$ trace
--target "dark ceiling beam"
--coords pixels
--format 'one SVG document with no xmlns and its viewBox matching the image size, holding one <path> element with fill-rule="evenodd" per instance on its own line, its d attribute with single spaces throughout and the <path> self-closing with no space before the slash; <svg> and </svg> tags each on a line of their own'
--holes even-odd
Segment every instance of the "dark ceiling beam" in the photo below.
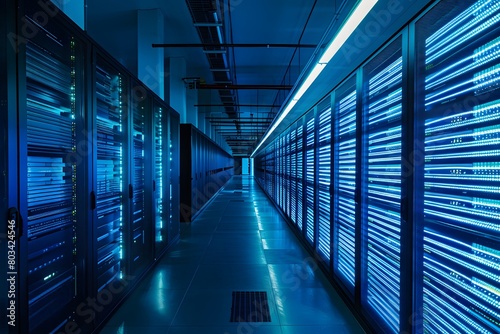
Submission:
<svg viewBox="0 0 500 334">
<path fill-rule="evenodd" d="M 152 44 L 152 48 L 159 48 L 176 47 L 183 48 L 181 47 L 190 48 L 200 47 L 209 48 L 214 48 L 229 47 L 233 48 L 237 47 L 250 48 L 315 48 L 318 46 L 315 44 L 307 44 L 285 43 L 221 43 L 223 44 L 215 43 L 156 43 Z"/>
<path fill-rule="evenodd" d="M 263 104 L 196 104 L 193 106 L 198 107 L 223 107 L 227 106 L 244 107 L 261 107 L 270 108 L 277 107 L 281 107 L 281 105 Z"/>
<path fill-rule="evenodd" d="M 293 85 L 259 85 L 239 84 L 241 85 L 235 84 L 198 84 L 193 88 L 202 89 L 215 89 L 219 90 L 224 89 L 237 90 L 235 89 L 262 90 L 288 90 L 292 89 Z"/>
<path fill-rule="evenodd" d="M 205 119 L 213 121 L 218 121 L 228 123 L 236 123 L 240 122 L 245 123 L 270 123 L 273 121 L 268 118 L 257 118 L 257 117 L 252 119 L 250 118 L 236 118 L 234 119 L 226 117 L 219 117 L 221 118 L 213 117 L 207 118 L 209 117 L 205 118 Z"/>
</svg>

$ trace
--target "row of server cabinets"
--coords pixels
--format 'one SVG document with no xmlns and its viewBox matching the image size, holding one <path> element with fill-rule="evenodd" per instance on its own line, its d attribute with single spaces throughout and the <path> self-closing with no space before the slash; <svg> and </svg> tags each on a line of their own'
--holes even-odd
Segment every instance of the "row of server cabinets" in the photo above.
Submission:
<svg viewBox="0 0 500 334">
<path fill-rule="evenodd" d="M 256 156 L 256 179 L 315 253 L 350 306 L 374 332 L 389 333 L 500 333 L 500 22 L 500 2 L 487 0 L 455 2 L 450 0 L 436 3 L 413 21 L 332 91 L 326 100 L 319 103 L 280 135 Z"/>
<path fill-rule="evenodd" d="M 2 26 L 2 36 L 9 36 L 2 45 L 2 103 L 1 111 L 3 144 L 2 153 L 1 205 L 3 229 L 1 246 L 2 315 L 0 332 L 45 333 L 87 333 L 96 329 L 167 248 L 179 235 L 179 115 L 96 45 L 61 13 L 43 2 L 36 4 L 17 8 L 24 14 L 8 16 Z M 1 8 L 7 13 L 13 14 L 14 8 Z M 6 287 L 6 272 L 8 278 L 13 278 Z M 8 309 L 12 303 L 15 307 L 14 311 Z"/>
<path fill-rule="evenodd" d="M 181 168 L 180 175 L 182 187 L 180 191 L 181 204 L 180 208 L 181 222 L 191 222 L 208 202 L 226 183 L 232 176 L 234 172 L 234 162 L 233 157 L 215 142 L 194 126 L 190 124 L 181 124 L 180 129 L 180 141 L 181 159 L 180 164 Z"/>
</svg>

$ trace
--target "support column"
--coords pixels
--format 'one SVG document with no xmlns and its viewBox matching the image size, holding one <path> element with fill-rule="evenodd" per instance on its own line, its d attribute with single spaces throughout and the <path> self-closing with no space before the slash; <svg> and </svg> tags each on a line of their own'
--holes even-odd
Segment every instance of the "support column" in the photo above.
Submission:
<svg viewBox="0 0 500 334">
<path fill-rule="evenodd" d="M 187 90 L 186 99 L 186 122 L 192 124 L 199 129 L 198 116 L 198 106 L 194 106 L 198 104 L 198 90 L 196 89 L 189 89 Z"/>
<path fill-rule="evenodd" d="M 63 12 L 74 22 L 78 25 L 81 29 L 86 30 L 85 1 L 77 0 L 52 0 L 53 4 L 55 5 Z"/>
<path fill-rule="evenodd" d="M 186 76 L 186 63 L 184 58 L 169 58 L 169 73 L 170 71 L 168 90 L 168 102 L 170 106 L 180 114 L 180 123 L 187 123 L 186 103 L 187 91 L 186 87 L 183 80 Z"/>
<path fill-rule="evenodd" d="M 164 15 L 160 9 L 149 9 L 147 10 L 137 10 L 138 19 L 137 36 L 138 41 L 137 46 L 138 78 L 147 86 L 161 98 L 165 100 L 165 86 L 164 82 L 165 78 L 164 59 L 164 48 L 152 48 L 152 43 L 161 43 L 164 39 Z"/>
</svg>

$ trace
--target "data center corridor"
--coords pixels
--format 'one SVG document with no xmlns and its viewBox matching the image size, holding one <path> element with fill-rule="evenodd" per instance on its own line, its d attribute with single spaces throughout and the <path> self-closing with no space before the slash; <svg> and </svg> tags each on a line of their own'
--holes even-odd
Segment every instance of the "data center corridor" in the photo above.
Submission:
<svg viewBox="0 0 500 334">
<path fill-rule="evenodd" d="M 264 333 L 300 334 L 321 333 L 363 333 L 362 329 L 309 255 L 264 193 L 251 176 L 234 176 L 192 223 L 181 225 L 181 241 L 172 248 L 106 324 L 101 333 L 167 333 L 172 334 L 185 333 L 223 334 Z M 233 291 L 258 291 L 267 293 L 270 317 L 271 322 L 230 322 Z"/>
</svg>

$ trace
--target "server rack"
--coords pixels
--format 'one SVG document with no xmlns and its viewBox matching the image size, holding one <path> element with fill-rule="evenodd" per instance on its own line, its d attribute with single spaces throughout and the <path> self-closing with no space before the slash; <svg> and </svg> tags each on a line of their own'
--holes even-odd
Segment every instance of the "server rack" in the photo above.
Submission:
<svg viewBox="0 0 500 334">
<path fill-rule="evenodd" d="M 131 120 L 129 126 L 130 138 L 132 139 L 129 143 L 129 151 L 131 152 L 129 160 L 131 172 L 129 178 L 128 190 L 129 204 L 130 205 L 127 234 L 128 234 L 130 270 L 131 275 L 140 274 L 147 264 L 151 262 L 153 256 L 152 237 L 154 233 L 153 226 L 149 222 L 153 221 L 152 216 L 152 211 L 145 209 L 151 207 L 151 203 L 153 190 L 151 182 L 146 182 L 146 180 L 154 180 L 151 170 L 145 166 L 153 166 L 153 161 L 151 155 L 145 152 L 153 152 L 152 147 L 153 138 L 151 137 L 153 120 L 152 117 L 153 112 L 152 105 L 152 100 L 144 90 L 133 89 L 140 86 L 138 82 L 132 82 L 130 102 L 131 106 L 129 119 Z"/>
<path fill-rule="evenodd" d="M 500 111 L 499 64 L 500 4 L 496 1 L 479 1 L 454 2 L 451 10 L 444 9 L 453 2 L 443 0 L 415 23 L 416 49 L 416 75 L 417 100 L 415 113 L 417 125 L 416 136 L 423 159 L 416 171 L 415 219 L 417 226 L 418 275 L 416 279 L 418 304 L 422 309 L 419 330 L 430 333 L 444 330 L 462 332 L 491 333 L 500 332 L 500 286 L 499 281 L 500 247 L 499 236 L 500 202 L 498 194 L 500 183 Z"/>
<path fill-rule="evenodd" d="M 305 176 L 306 181 L 305 188 L 305 196 L 306 200 L 305 205 L 305 219 L 306 217 L 305 233 L 306 239 L 312 244 L 314 243 L 315 233 L 315 189 L 316 178 L 315 175 L 315 164 L 316 148 L 315 144 L 316 140 L 315 122 L 316 120 L 315 113 L 315 109 L 312 109 L 305 117 L 305 140 L 306 151 L 305 156 L 305 167 L 306 165 Z"/>
<path fill-rule="evenodd" d="M 129 191 L 127 182 L 129 164 L 127 160 L 130 153 L 126 146 L 128 118 L 128 102 L 124 94 L 128 85 L 128 78 L 100 55 L 96 55 L 95 74 L 95 111 L 96 115 L 94 127 L 96 135 L 95 172 L 95 183 L 91 197 L 93 203 L 95 197 L 94 224 L 95 259 L 94 264 L 97 278 L 94 293 L 96 295 L 110 285 L 120 281 L 129 271 L 126 260 L 129 255 L 124 249 L 128 234 L 126 222 L 130 216 L 126 213 L 131 207 L 127 201 Z"/>
<path fill-rule="evenodd" d="M 16 310 L 17 326 L 9 329 L 14 332 L 31 333 L 75 331 L 90 332 L 99 328 L 105 319 L 154 263 L 153 254 L 160 255 L 179 235 L 179 215 L 173 208 L 179 208 L 179 163 L 178 114 L 166 105 L 90 39 L 61 12 L 40 26 L 33 17 L 45 11 L 58 12 L 54 6 L 28 1 L 4 6 L 7 19 L 0 26 L 5 47 L 0 53 L 1 78 L 7 83 L 0 89 L 1 104 L 2 136 L 6 140 L 0 163 L 3 173 L 0 180 L 1 198 L 0 210 L 17 222 L 17 263 Z M 168 241 L 155 249 L 153 244 L 155 227 L 153 206 L 155 143 L 154 139 L 166 143 L 167 156 L 171 158 L 161 175 L 168 186 L 161 189 L 169 215 L 165 225 L 168 229 Z M 153 137 L 153 100 L 165 112 L 168 130 Z M 7 32 L 21 31 L 26 24 L 37 27 L 37 33 L 17 39 L 18 45 L 12 44 Z M 96 309 L 89 305 L 89 300 L 97 300 Z M 0 331 L 8 332 L 3 322 Z"/>
<path fill-rule="evenodd" d="M 305 217 L 304 210 L 305 206 L 304 201 L 305 196 L 303 196 L 304 184 L 304 154 L 304 147 L 305 149 L 304 140 L 304 128 L 300 119 L 297 123 L 297 168 L 296 172 L 297 176 L 297 225 L 299 230 L 303 231 L 303 217 Z"/>
<path fill-rule="evenodd" d="M 333 168 L 334 180 L 333 217 L 334 225 L 334 243 L 337 249 L 334 253 L 333 269 L 337 276 L 345 285 L 350 294 L 354 296 L 354 291 L 356 279 L 356 240 L 357 236 L 356 229 L 356 201 L 357 149 L 357 109 L 356 78 L 352 77 L 344 82 L 334 93 L 334 103 L 335 107 L 334 118 L 334 159 Z"/>
<path fill-rule="evenodd" d="M 180 163 L 180 181 L 183 186 L 180 190 L 181 200 L 180 221 L 185 222 L 189 222 L 193 220 L 203 207 L 220 188 L 230 179 L 234 172 L 234 161 L 231 155 L 225 151 L 202 132 L 190 124 L 180 124 L 180 150 L 181 154 Z M 201 155 L 205 151 L 208 155 Z"/>
<path fill-rule="evenodd" d="M 330 195 L 331 191 L 330 187 L 331 181 L 331 134 L 332 115 L 330 101 L 326 100 L 326 106 L 318 107 L 318 121 L 317 125 L 318 129 L 317 158 L 317 200 L 318 204 L 317 215 L 317 223 L 318 227 L 317 240 L 317 245 L 318 253 L 328 262 L 330 262 L 331 256 L 331 207 L 330 203 L 331 199 Z"/>
<path fill-rule="evenodd" d="M 164 181 L 164 175 L 168 173 L 168 164 L 165 158 L 169 159 L 168 149 L 169 141 L 165 141 L 164 135 L 166 130 L 168 135 L 168 127 L 165 126 L 165 118 L 169 116 L 155 100 L 154 107 L 153 136 L 154 140 L 153 144 L 154 160 L 153 201 L 153 211 L 155 214 L 155 231 L 154 235 L 155 247 L 155 256 L 158 256 L 168 243 L 168 227 L 167 223 L 169 220 L 169 201 L 165 195 L 164 190 L 170 185 Z M 167 134 L 166 138 L 169 138 Z"/>
<path fill-rule="evenodd" d="M 22 227 L 18 210 L 18 189 L 17 185 L 18 173 L 18 166 L 17 159 L 11 159 L 16 155 L 18 143 L 17 110 L 16 90 L 14 84 L 16 76 L 16 48 L 10 45 L 8 37 L 10 32 L 16 32 L 15 3 L 5 1 L 0 6 L 0 10 L 5 16 L 0 22 L 0 36 L 2 36 L 0 43 L 7 46 L 0 48 L 0 102 L 0 124 L 0 138 L 4 138 L 3 147 L 0 153 L 0 211 L 2 215 L 2 230 L 0 230 L 0 265 L 3 269 L 0 273 L 0 288 L 3 294 L 0 300 L 1 316 L 3 320 L 0 324 L 0 333 L 15 333 L 20 325 L 20 313 L 12 315 L 11 310 L 18 311 L 21 301 L 19 275 L 12 275 L 7 272 L 19 272 L 21 263 L 20 256 L 19 238 Z M 13 276 L 15 281 L 10 280 Z"/>
<path fill-rule="evenodd" d="M 169 217 L 169 221 L 168 225 L 169 229 L 169 243 L 172 244 L 179 237 L 181 217 L 179 208 L 181 207 L 180 196 L 180 174 L 181 158 L 180 151 L 181 153 L 180 144 L 180 115 L 171 108 L 169 108 L 169 116 L 168 121 L 169 127 L 168 166 L 168 181 Z"/>
<path fill-rule="evenodd" d="M 324 258 L 325 214 L 329 202 L 321 193 L 328 183 L 334 190 L 329 209 L 334 213 L 329 227 L 332 231 L 330 246 L 333 269 L 323 260 L 322 267 L 367 329 L 378 332 L 445 333 L 496 333 L 500 331 L 499 239 L 500 139 L 500 69 L 500 5 L 497 1 L 481 0 L 457 2 L 444 0 L 436 3 L 407 25 L 340 84 L 331 90 L 333 137 L 329 145 L 324 143 L 324 106 L 319 103 L 278 136 L 283 137 L 297 129 L 297 134 L 304 133 L 303 161 L 297 156 L 297 175 L 303 174 L 304 193 L 297 188 L 297 204 L 304 203 L 305 233 L 289 219 L 311 250 Z M 276 153 L 278 138 L 265 148 L 266 156 L 275 159 L 279 166 L 281 157 Z M 333 157 L 330 182 L 324 182 L 328 173 L 326 147 L 330 148 Z M 268 195 L 277 201 L 281 193 L 268 191 Z M 261 151 L 255 159 L 264 158 Z"/>
<path fill-rule="evenodd" d="M 290 209 L 290 217 L 292 222 L 296 225 L 297 223 L 297 179 L 296 175 L 297 167 L 297 130 L 295 126 L 292 126 L 290 138 L 290 148 L 291 160 L 289 173 L 290 183 L 290 202 L 291 200 Z"/>
<path fill-rule="evenodd" d="M 361 295 L 364 306 L 375 317 L 379 318 L 385 332 L 399 332 L 401 323 L 401 300 L 402 296 L 401 285 L 401 217 L 402 197 L 401 193 L 402 175 L 402 91 L 403 78 L 402 36 L 388 45 L 364 66 L 362 75 L 363 79 L 362 144 L 362 176 L 361 186 L 363 208 L 361 219 L 363 244 L 362 285 Z"/>
<path fill-rule="evenodd" d="M 24 236 L 20 241 L 20 279 L 19 330 L 28 332 L 47 332 L 60 329 L 74 318 L 73 310 L 83 300 L 85 289 L 83 285 L 84 263 L 87 253 L 81 246 L 86 236 L 85 225 L 86 209 L 80 196 L 86 192 L 85 184 L 78 181 L 85 178 L 85 170 L 80 167 L 80 162 L 74 155 L 78 142 L 84 138 L 78 133 L 77 123 L 83 123 L 81 110 L 84 104 L 82 93 L 84 79 L 81 72 L 85 59 L 85 43 L 74 34 L 65 32 L 60 24 L 52 22 L 44 27 L 45 34 L 38 34 L 21 46 L 19 52 L 19 75 L 18 79 L 20 140 L 19 145 L 19 188 L 21 194 L 19 208 L 24 221 L 23 232 Z M 27 11 L 25 19 L 35 25 Z"/>
</svg>

